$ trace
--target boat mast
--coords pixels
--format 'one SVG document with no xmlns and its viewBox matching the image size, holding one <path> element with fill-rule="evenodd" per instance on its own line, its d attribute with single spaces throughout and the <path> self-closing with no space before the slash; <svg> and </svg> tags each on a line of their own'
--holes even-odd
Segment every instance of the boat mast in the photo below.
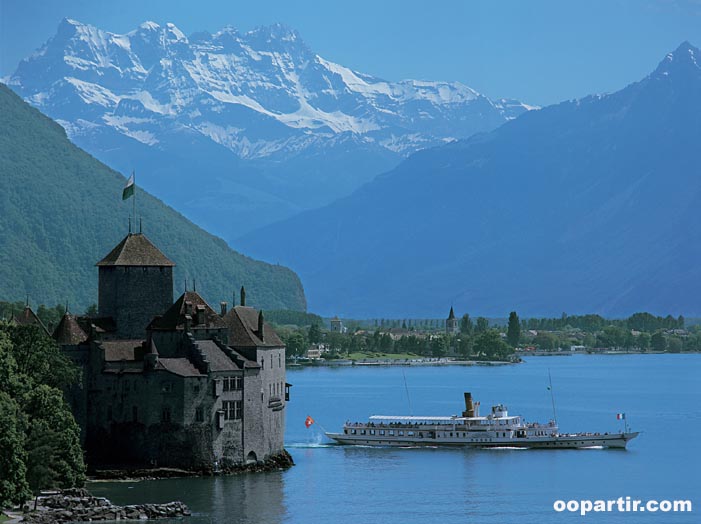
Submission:
<svg viewBox="0 0 701 524">
<path fill-rule="evenodd" d="M 556 425 L 559 428 L 557 421 L 556 408 L 555 406 L 554 393 L 552 385 L 552 382 L 550 370 L 548 367 L 549 384 L 548 388 L 550 392 L 551 396 L 551 400 L 553 412 L 553 418 Z"/>
<path fill-rule="evenodd" d="M 411 402 L 408 386 L 404 369 L 402 369 L 403 378 L 408 401 L 410 415 L 413 416 L 413 412 Z"/>
</svg>

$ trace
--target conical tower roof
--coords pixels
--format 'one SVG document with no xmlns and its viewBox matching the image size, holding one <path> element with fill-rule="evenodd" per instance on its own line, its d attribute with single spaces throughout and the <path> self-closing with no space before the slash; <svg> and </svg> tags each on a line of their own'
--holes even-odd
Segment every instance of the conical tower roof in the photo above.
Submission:
<svg viewBox="0 0 701 524">
<path fill-rule="evenodd" d="M 454 320 L 455 318 L 455 316 L 454 311 L 452 306 L 451 306 L 448 318 L 448 320 Z"/>
<path fill-rule="evenodd" d="M 80 326 L 75 317 L 69 313 L 65 313 L 61 319 L 52 336 L 59 345 L 78 345 L 84 342 L 89 338 Z"/>
<path fill-rule="evenodd" d="M 145 266 L 168 267 L 176 266 L 142 233 L 129 233 L 109 254 L 96 264 L 98 266 Z"/>
</svg>

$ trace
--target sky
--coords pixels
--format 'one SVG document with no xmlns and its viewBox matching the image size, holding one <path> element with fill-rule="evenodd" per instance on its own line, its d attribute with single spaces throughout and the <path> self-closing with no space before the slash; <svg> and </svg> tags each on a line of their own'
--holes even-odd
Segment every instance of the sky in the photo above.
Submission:
<svg viewBox="0 0 701 524">
<path fill-rule="evenodd" d="M 358 71 L 393 81 L 410 78 L 461 82 L 492 98 L 515 98 L 533 105 L 546 105 L 591 94 L 615 91 L 651 72 L 662 58 L 685 40 L 701 48 L 701 0 L 311 0 L 59 0 L 0 0 L 0 78 L 11 74 L 21 59 L 29 55 L 53 35 L 61 19 L 67 17 L 116 33 L 126 33 L 148 19 L 161 24 L 172 22 L 186 34 L 204 30 L 214 32 L 228 24 L 242 31 L 279 22 L 298 30 L 310 48 L 320 56 Z"/>
</svg>

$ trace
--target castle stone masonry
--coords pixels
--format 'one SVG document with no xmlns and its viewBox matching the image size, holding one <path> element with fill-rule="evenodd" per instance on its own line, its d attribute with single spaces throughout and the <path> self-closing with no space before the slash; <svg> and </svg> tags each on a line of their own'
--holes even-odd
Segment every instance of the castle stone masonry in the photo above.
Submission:
<svg viewBox="0 0 701 524">
<path fill-rule="evenodd" d="M 187 291 L 173 301 L 173 263 L 141 233 L 130 233 L 98 264 L 99 282 L 98 318 L 76 317 L 67 312 L 52 335 L 83 372 L 82 383 L 67 394 L 81 429 L 89 461 L 92 467 L 110 466 L 174 467 L 200 471 L 224 470 L 270 459 L 284 452 L 285 409 L 289 386 L 285 381 L 285 346 L 271 327 L 265 322 L 263 313 L 243 304 L 227 310 L 227 304 L 222 302 L 218 313 L 195 291 Z"/>
</svg>

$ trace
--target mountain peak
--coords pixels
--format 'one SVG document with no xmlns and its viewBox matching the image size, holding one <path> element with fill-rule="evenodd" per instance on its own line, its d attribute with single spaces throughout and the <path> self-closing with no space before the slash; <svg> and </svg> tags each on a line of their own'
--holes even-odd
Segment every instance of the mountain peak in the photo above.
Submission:
<svg viewBox="0 0 701 524">
<path fill-rule="evenodd" d="M 302 40 L 300 34 L 294 29 L 284 24 L 278 22 L 268 26 L 260 26 L 249 32 L 248 35 L 256 37 L 266 37 L 273 39 L 293 42 Z"/>
<path fill-rule="evenodd" d="M 686 71 L 690 70 L 698 72 L 701 68 L 701 52 L 688 41 L 683 41 L 676 49 L 665 56 L 654 72 L 652 76 L 668 76 L 671 74 L 680 74 Z"/>
<path fill-rule="evenodd" d="M 138 29 L 146 31 L 157 31 L 161 29 L 161 26 L 157 23 L 153 21 L 146 21 L 141 24 L 140 24 Z"/>
</svg>

